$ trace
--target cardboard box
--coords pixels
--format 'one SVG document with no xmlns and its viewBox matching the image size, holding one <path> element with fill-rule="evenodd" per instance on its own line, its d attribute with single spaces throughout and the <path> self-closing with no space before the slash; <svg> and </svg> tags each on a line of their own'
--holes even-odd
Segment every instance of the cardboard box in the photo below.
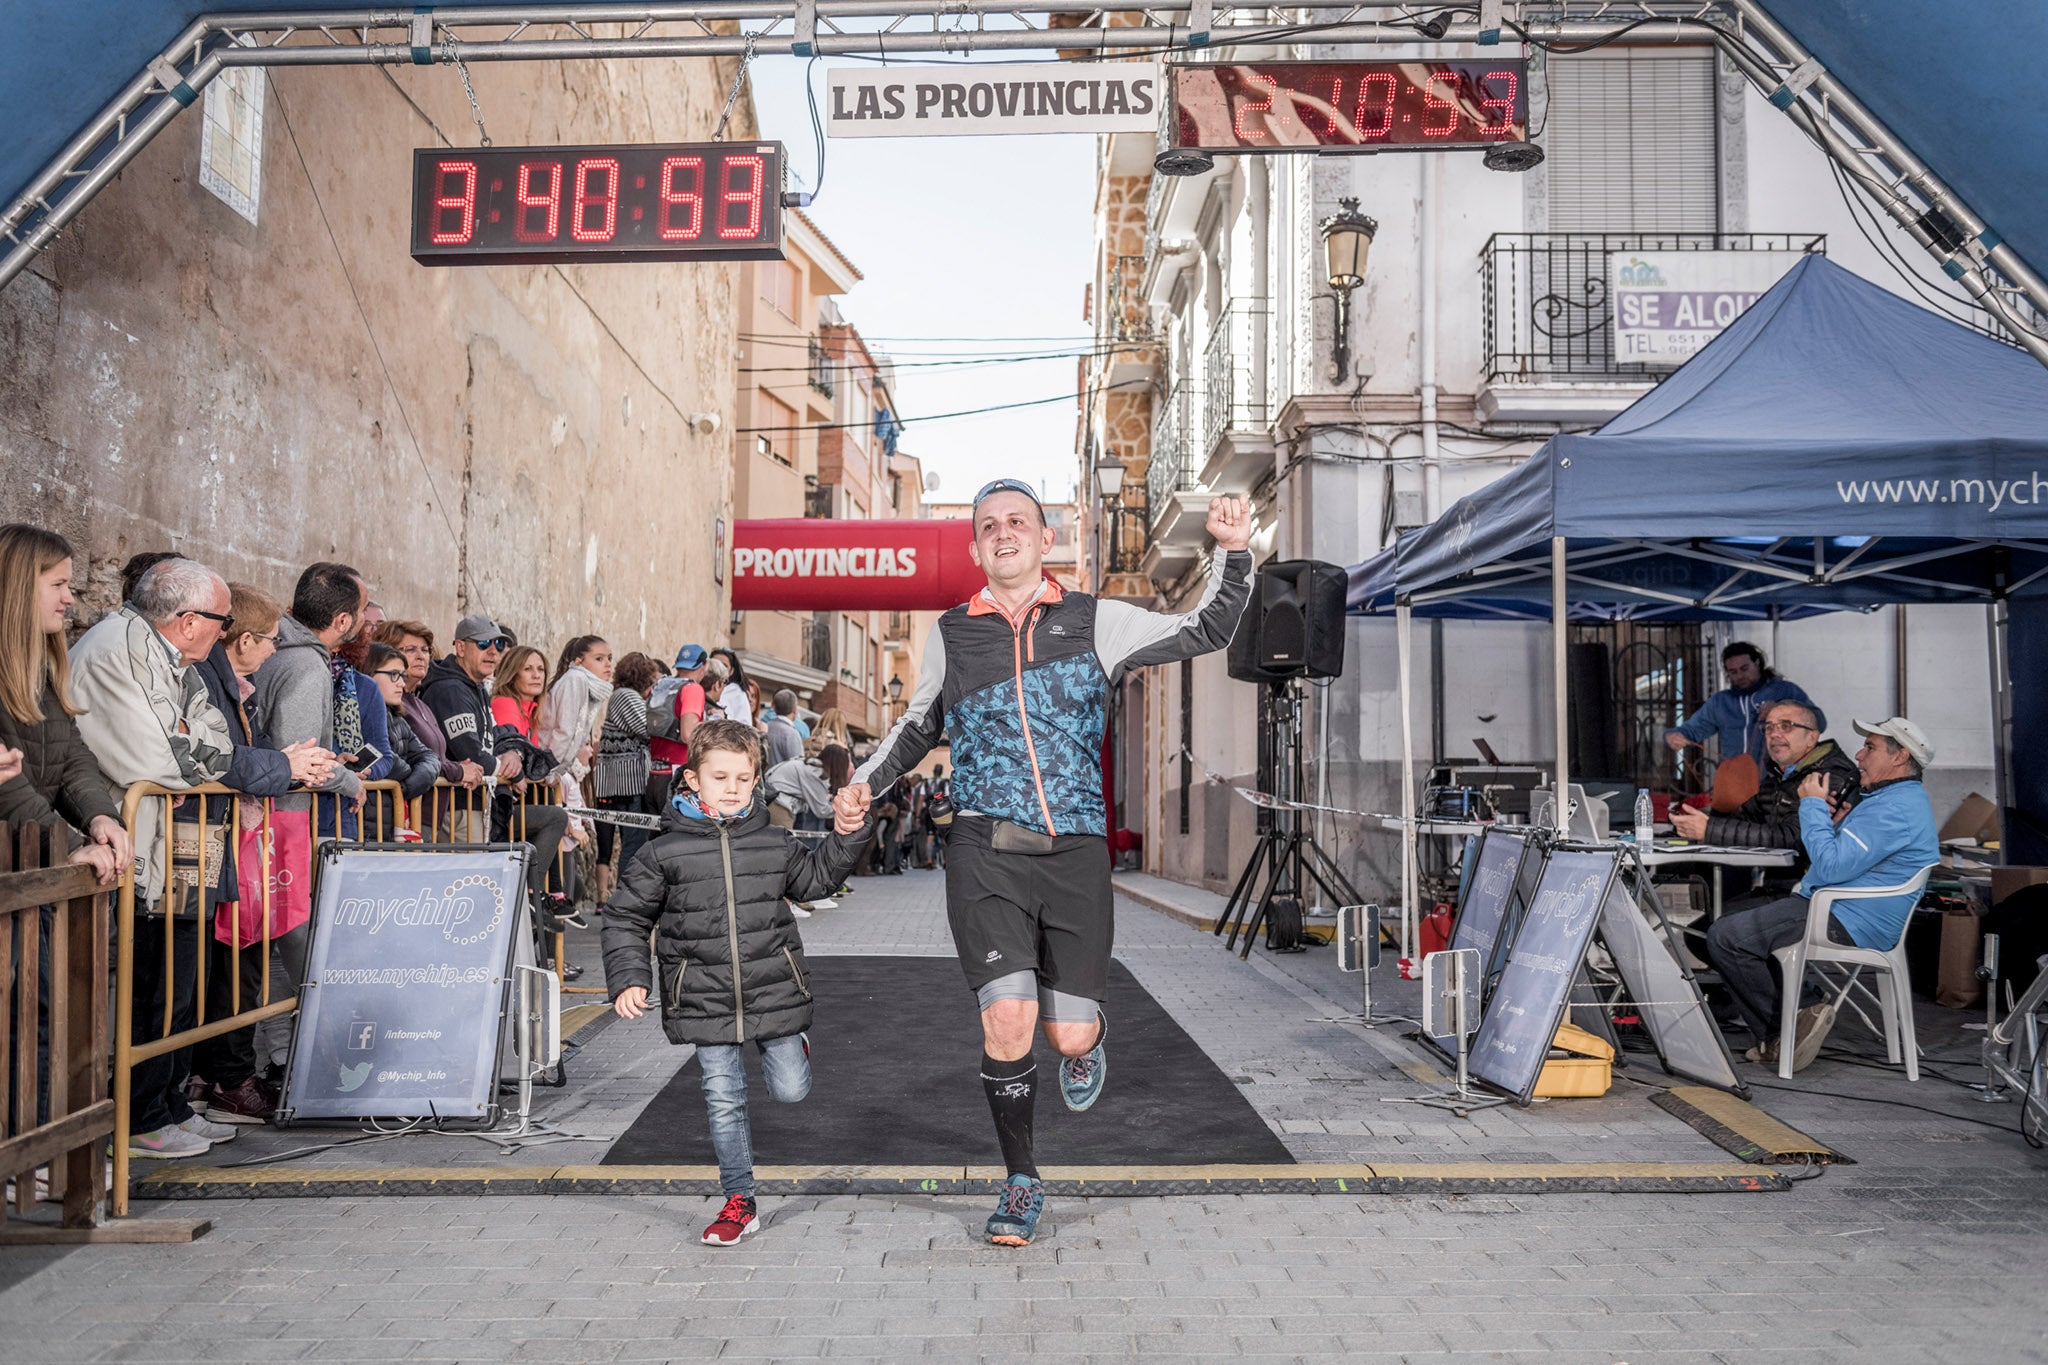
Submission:
<svg viewBox="0 0 2048 1365">
<path fill-rule="evenodd" d="M 2025 887 L 2048 882 L 2048 866 L 2022 866 L 1995 867 L 1990 870 L 1991 886 L 1991 905 L 1995 907 L 2013 893 Z"/>
<path fill-rule="evenodd" d="M 1999 836 L 1996 804 L 1983 796 L 1973 792 L 1964 799 L 1938 832 L 1938 840 L 1975 839 L 1980 845 L 1997 843 Z"/>
</svg>

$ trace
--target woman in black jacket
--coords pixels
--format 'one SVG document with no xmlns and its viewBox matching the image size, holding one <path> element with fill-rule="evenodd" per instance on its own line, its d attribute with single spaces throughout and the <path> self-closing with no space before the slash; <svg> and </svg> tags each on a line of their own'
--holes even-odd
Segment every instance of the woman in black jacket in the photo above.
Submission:
<svg viewBox="0 0 2048 1365">
<path fill-rule="evenodd" d="M 72 604 L 73 549 L 63 537 L 29 524 L 0 525 L 0 750 L 19 751 L 19 769 L 0 784 L 0 820 L 11 824 L 67 822 L 89 841 L 70 860 L 92 866 L 103 886 L 115 882 L 133 859 L 132 845 L 99 764 L 81 737 L 74 719 L 80 709 L 70 701 L 65 619 Z M 0 772 L 15 767 L 15 760 L 0 754 Z"/>
<path fill-rule="evenodd" d="M 697 1044 L 711 1134 L 727 1203 L 702 1236 L 708 1245 L 728 1245 L 757 1228 L 743 1045 L 756 1043 L 770 1097 L 782 1102 L 800 1101 L 811 1087 L 807 1030 L 813 1013 L 801 941 L 786 901 L 818 899 L 838 886 L 861 849 L 860 825 L 839 825 L 815 850 L 768 820 L 765 795 L 755 786 L 761 758 L 758 734 L 744 721 L 706 721 L 694 730 L 681 791 L 664 814 L 664 827 L 625 868 L 619 888 L 605 907 L 602 939 L 608 987 L 620 1017 L 635 1019 L 646 1009 L 652 983 L 647 939 L 654 933 L 661 980 L 661 1025 L 672 1044 Z"/>
</svg>

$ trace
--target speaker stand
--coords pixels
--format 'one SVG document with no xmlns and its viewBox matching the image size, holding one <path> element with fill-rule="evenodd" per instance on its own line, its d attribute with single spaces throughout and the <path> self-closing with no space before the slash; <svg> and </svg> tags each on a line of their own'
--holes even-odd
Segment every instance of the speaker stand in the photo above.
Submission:
<svg viewBox="0 0 2048 1365">
<path fill-rule="evenodd" d="M 1266 920 L 1276 896 L 1299 898 L 1312 881 L 1332 905 L 1356 904 L 1362 899 L 1306 826 L 1305 813 L 1290 806 L 1260 806 L 1257 817 L 1258 840 L 1212 932 L 1221 937 L 1227 930 L 1226 949 L 1237 949 L 1240 934 L 1244 941 L 1239 956 L 1247 959 L 1255 936 Z M 1268 683 L 1262 690 L 1259 721 L 1258 787 L 1285 802 L 1297 800 L 1306 787 L 1300 678 Z"/>
</svg>

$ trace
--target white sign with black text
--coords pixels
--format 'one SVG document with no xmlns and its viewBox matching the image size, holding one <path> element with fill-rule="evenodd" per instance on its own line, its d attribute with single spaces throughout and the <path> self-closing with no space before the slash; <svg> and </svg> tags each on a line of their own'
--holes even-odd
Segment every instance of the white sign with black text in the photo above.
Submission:
<svg viewBox="0 0 2048 1365">
<path fill-rule="evenodd" d="M 1059 62 L 1023 64 L 961 64 L 927 67 L 839 67 L 828 69 L 826 129 L 832 137 L 1149 132 L 1158 126 L 1162 75 L 1160 64 L 1132 62 L 1086 63 Z"/>
<path fill-rule="evenodd" d="M 1663 367 L 1680 365 L 1703 348 L 1802 259 L 1802 253 L 1755 251 L 1615 251 L 1609 256 L 1615 361 Z"/>
</svg>

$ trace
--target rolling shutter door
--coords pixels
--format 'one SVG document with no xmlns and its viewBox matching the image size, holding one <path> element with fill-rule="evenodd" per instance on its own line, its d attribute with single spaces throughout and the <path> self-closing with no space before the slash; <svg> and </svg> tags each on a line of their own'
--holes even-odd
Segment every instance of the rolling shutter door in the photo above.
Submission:
<svg viewBox="0 0 2048 1365">
<path fill-rule="evenodd" d="M 1548 228 L 1553 232 L 1712 232 L 1719 231 L 1715 62 L 1711 49 L 1618 48 L 1577 56 L 1552 57 L 1547 68 L 1549 108 L 1542 141 L 1548 154 Z"/>
</svg>

